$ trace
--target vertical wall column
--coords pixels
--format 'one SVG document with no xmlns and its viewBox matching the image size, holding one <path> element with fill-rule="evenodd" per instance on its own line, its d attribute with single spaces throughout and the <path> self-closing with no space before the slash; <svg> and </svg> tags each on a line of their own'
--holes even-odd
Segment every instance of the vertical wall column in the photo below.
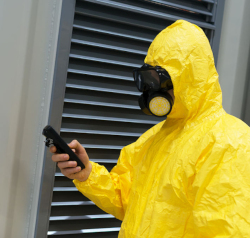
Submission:
<svg viewBox="0 0 250 238">
<path fill-rule="evenodd" d="M 41 176 L 43 164 L 44 150 L 44 139 L 41 135 L 42 128 L 46 125 L 48 118 L 52 85 L 59 24 L 61 9 L 61 0 L 25 0 L 21 1 L 17 0 L 2 0 L 0 3 L 0 26 L 1 32 L 0 45 L 1 57 L 0 68 L 1 74 L 0 101 L 1 115 L 0 119 L 1 141 L 0 145 L 1 149 L 1 163 L 0 170 L 1 178 L 0 189 L 1 193 L 0 200 L 0 237 L 5 238 L 27 237 L 33 238 L 35 226 Z"/>
</svg>

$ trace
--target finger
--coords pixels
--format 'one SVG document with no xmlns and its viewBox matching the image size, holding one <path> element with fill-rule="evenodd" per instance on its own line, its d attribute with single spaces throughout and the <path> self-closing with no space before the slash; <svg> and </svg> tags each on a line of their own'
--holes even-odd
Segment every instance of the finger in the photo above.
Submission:
<svg viewBox="0 0 250 238">
<path fill-rule="evenodd" d="M 68 144 L 71 149 L 75 149 L 75 152 L 79 154 L 86 154 L 86 150 L 85 152 L 84 146 L 83 148 L 82 146 L 77 140 L 73 140 L 70 144 Z"/>
<path fill-rule="evenodd" d="M 49 147 L 51 148 L 49 149 L 51 153 L 56 153 L 56 151 L 57 151 L 55 146 L 51 146 L 53 147 Z"/>
<path fill-rule="evenodd" d="M 69 155 L 67 154 L 55 154 L 52 156 L 52 160 L 55 162 L 67 161 L 69 159 Z"/>
<path fill-rule="evenodd" d="M 74 149 L 71 150 L 75 153 L 77 151 Z"/>
<path fill-rule="evenodd" d="M 77 162 L 75 161 L 65 161 L 63 162 L 58 162 L 57 166 L 58 164 L 58 166 L 61 170 L 67 168 L 76 167 L 77 166 Z"/>
<path fill-rule="evenodd" d="M 77 173 L 81 171 L 81 167 L 77 166 L 79 167 L 71 168 L 66 168 L 61 170 L 62 174 L 66 175 L 65 176 L 70 178 L 73 179 L 77 177 L 76 174 Z"/>
<path fill-rule="evenodd" d="M 88 164 L 89 160 L 88 154 L 87 153 L 85 149 L 77 140 L 73 140 L 69 145 L 69 146 L 71 149 L 75 149 L 75 153 L 77 154 L 79 158 L 85 165 Z"/>
</svg>

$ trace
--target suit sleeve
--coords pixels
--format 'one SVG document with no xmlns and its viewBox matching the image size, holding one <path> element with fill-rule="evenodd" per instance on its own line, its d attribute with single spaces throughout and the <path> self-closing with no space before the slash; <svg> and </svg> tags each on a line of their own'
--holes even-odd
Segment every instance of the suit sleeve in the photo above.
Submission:
<svg viewBox="0 0 250 238">
<path fill-rule="evenodd" d="M 250 214 L 249 210 L 250 198 L 250 152 L 243 146 L 240 148 L 227 148 L 224 151 L 218 148 L 214 150 L 215 152 L 212 158 L 209 158 L 202 167 L 195 179 L 193 186 L 196 191 L 195 196 L 193 211 L 195 234 L 195 238 L 240 237 L 250 237 Z"/>
<path fill-rule="evenodd" d="M 118 219 L 123 220 L 127 205 L 129 197 L 130 190 L 132 178 L 132 167 L 129 161 L 128 157 L 131 157 L 132 151 L 134 146 L 132 143 L 131 145 L 122 149 L 119 159 L 116 166 L 112 170 L 110 173 L 105 167 L 91 161 L 92 166 L 92 170 L 90 176 L 85 182 L 81 182 L 77 180 L 73 180 L 74 183 L 78 190 L 95 203 L 99 207 L 106 212 L 112 214 Z"/>
<path fill-rule="evenodd" d="M 80 192 L 91 200 L 100 208 L 106 212 L 112 214 L 118 219 L 123 220 L 126 210 L 129 198 L 131 185 L 133 180 L 133 167 L 134 159 L 137 153 L 140 149 L 144 142 L 158 131 L 159 131 L 164 121 L 163 121 L 150 129 L 146 132 L 134 143 L 127 146 L 122 149 L 117 164 L 109 174 L 108 170 L 105 167 L 91 161 L 92 166 L 92 170 L 90 176 L 85 182 L 81 182 L 77 180 L 73 180 L 74 184 Z"/>
</svg>

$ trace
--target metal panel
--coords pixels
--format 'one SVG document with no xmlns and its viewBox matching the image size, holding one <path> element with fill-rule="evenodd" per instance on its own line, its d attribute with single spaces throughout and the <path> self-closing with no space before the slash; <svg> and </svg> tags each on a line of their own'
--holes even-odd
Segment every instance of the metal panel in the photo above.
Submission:
<svg viewBox="0 0 250 238">
<path fill-rule="evenodd" d="M 63 108 L 63 103 L 67 74 L 67 69 L 69 57 L 70 45 L 71 36 L 75 5 L 75 1 L 71 1 L 63 0 L 62 9 L 59 32 L 58 41 L 56 61 L 51 101 L 50 112 L 48 123 L 52 125 L 59 133 L 61 122 L 61 116 Z M 49 220 L 53 189 L 55 169 L 56 164 L 52 162 L 51 155 L 46 148 L 45 150 L 45 154 L 43 171 L 41 188 L 37 219 L 36 224 L 36 238 L 43 238 L 47 237 L 47 232 L 49 225 Z"/>
</svg>

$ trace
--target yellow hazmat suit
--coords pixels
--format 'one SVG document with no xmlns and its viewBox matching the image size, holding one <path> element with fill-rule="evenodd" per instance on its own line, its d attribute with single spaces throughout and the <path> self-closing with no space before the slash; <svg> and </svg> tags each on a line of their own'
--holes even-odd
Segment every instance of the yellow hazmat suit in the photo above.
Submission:
<svg viewBox="0 0 250 238">
<path fill-rule="evenodd" d="M 93 169 L 87 182 L 74 181 L 76 188 L 93 201 L 102 209 L 123 221 L 120 232 L 118 237 L 135 238 L 172 238 L 176 237 L 195 238 L 230 237 L 239 238 L 250 238 L 250 128 L 240 120 L 226 113 L 222 107 L 222 95 L 210 45 L 204 33 L 199 27 L 183 20 L 179 20 L 158 34 L 149 48 L 145 63 L 165 68 L 169 73 L 173 82 L 175 99 L 173 109 L 165 121 L 158 124 L 145 133 L 134 143 L 125 147 L 122 151 L 117 164 L 110 173 L 104 167 L 92 162 Z"/>
</svg>

